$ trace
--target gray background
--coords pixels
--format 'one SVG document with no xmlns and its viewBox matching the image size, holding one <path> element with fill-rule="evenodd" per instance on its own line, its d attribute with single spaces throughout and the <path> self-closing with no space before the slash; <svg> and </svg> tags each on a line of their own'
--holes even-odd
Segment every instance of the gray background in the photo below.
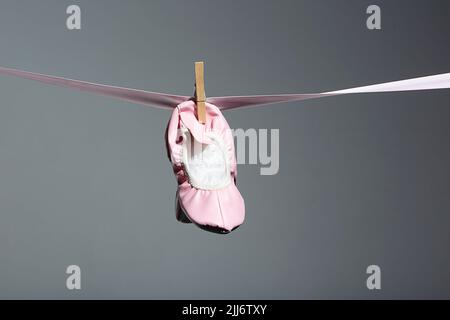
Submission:
<svg viewBox="0 0 450 320">
<path fill-rule="evenodd" d="M 15 78 L 0 76 L 0 298 L 274 298 L 300 299 L 305 298 L 450 298 L 450 206 L 449 91 L 372 94 L 337 97 L 224 113 L 233 128 L 280 128 L 280 174 L 260 177 L 258 165 L 240 165 L 238 186 L 246 201 L 247 215 L 245 225 L 225 237 L 176 222 L 173 207 L 176 183 L 164 149 L 163 135 L 170 112 Z M 108 1 L 0 1 L 0 65 L 95 82 L 187 95 L 193 92 L 193 62 L 202 59 L 206 61 L 206 89 L 209 96 L 249 94 L 313 92 L 331 90 L 450 71 L 450 2 L 444 1 Z M 368 31 L 365 25 L 365 9 L 374 2 L 382 7 L 382 31 Z M 76 264 L 82 268 L 82 291 L 69 291 L 65 288 L 66 266 Z M 71 4 L 82 6 L 82 31 L 67 31 L 65 8 Z M 382 291 L 367 290 L 365 268 L 372 263 L 382 268 Z"/>
</svg>

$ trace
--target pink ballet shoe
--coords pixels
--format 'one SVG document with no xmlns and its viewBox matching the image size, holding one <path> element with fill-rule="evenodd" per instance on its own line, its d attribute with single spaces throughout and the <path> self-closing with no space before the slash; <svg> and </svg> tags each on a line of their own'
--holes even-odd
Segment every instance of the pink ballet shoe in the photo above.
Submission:
<svg viewBox="0 0 450 320">
<path fill-rule="evenodd" d="M 225 119 L 219 109 L 214 105 L 206 103 L 207 120 L 205 124 L 199 123 L 195 115 L 195 103 L 189 100 L 178 105 L 174 110 L 168 124 L 166 132 L 166 146 L 178 184 L 178 188 L 176 196 L 176 220 L 187 223 L 192 222 L 204 230 L 220 233 L 228 233 L 242 224 L 245 216 L 245 206 L 244 201 L 236 186 L 236 160 L 232 133 Z"/>
</svg>

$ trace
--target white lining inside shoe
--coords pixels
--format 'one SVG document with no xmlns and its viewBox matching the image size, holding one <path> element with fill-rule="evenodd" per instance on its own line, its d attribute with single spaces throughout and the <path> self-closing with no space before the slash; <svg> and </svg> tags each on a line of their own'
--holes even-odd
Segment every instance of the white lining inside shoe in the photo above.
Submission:
<svg viewBox="0 0 450 320">
<path fill-rule="evenodd" d="M 192 135 L 187 128 L 183 127 L 180 129 L 183 137 L 182 161 L 188 177 L 190 184 L 197 189 L 210 190 L 214 190 L 221 189 L 229 185 L 231 181 L 230 170 L 230 164 L 228 159 L 226 146 L 222 138 L 217 134 L 213 132 L 206 132 L 205 135 L 211 140 L 211 144 L 203 144 L 194 139 Z"/>
</svg>

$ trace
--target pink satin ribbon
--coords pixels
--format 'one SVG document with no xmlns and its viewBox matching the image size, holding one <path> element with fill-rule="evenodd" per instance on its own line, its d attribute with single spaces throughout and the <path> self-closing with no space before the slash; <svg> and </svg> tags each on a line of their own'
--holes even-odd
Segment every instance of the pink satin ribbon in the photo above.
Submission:
<svg viewBox="0 0 450 320">
<path fill-rule="evenodd" d="M 450 73 L 441 74 L 428 76 L 378 84 L 322 93 L 269 95 L 239 96 L 211 97 L 206 101 L 217 106 L 223 110 L 227 110 L 246 107 L 251 107 L 285 102 L 306 100 L 330 96 L 361 93 L 394 92 L 424 90 L 445 89 L 450 89 Z M 77 89 L 83 91 L 109 96 L 119 99 L 149 106 L 167 109 L 172 109 L 183 102 L 192 98 L 187 96 L 174 95 L 114 86 L 105 85 L 29 72 L 15 69 L 0 67 L 0 74 L 11 75 L 48 84 Z"/>
</svg>

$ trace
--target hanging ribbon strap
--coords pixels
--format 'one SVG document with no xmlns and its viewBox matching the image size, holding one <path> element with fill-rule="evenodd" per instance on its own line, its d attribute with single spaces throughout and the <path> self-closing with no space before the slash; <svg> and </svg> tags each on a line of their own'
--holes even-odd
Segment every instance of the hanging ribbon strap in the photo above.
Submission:
<svg viewBox="0 0 450 320">
<path fill-rule="evenodd" d="M 65 87 L 112 97 L 135 103 L 157 107 L 171 110 L 179 104 L 189 99 L 191 97 L 166 94 L 133 89 L 99 84 L 76 80 L 52 76 L 13 69 L 0 67 L 0 74 L 4 74 L 37 81 L 48 84 Z"/>
<path fill-rule="evenodd" d="M 207 101 L 218 106 L 224 110 L 265 105 L 284 102 L 295 101 L 299 101 L 323 97 L 348 94 L 386 92 L 409 91 L 421 90 L 444 89 L 450 88 L 450 73 L 441 74 L 404 80 L 384 83 L 329 92 L 308 94 L 296 94 L 274 95 L 239 96 L 211 97 Z"/>
<path fill-rule="evenodd" d="M 450 73 L 441 74 L 404 80 L 384 83 L 329 92 L 306 94 L 259 95 L 253 96 L 237 96 L 215 97 L 208 98 L 207 101 L 217 106 L 223 110 L 227 110 L 265 105 L 285 102 L 306 100 L 330 96 L 349 94 L 385 92 L 393 92 L 423 90 L 444 89 L 450 89 Z M 11 75 L 54 85 L 77 89 L 83 91 L 109 96 L 123 100 L 145 105 L 167 109 L 172 109 L 182 102 L 191 99 L 191 97 L 167 94 L 99 84 L 35 73 L 13 69 L 0 67 L 0 74 Z"/>
</svg>

